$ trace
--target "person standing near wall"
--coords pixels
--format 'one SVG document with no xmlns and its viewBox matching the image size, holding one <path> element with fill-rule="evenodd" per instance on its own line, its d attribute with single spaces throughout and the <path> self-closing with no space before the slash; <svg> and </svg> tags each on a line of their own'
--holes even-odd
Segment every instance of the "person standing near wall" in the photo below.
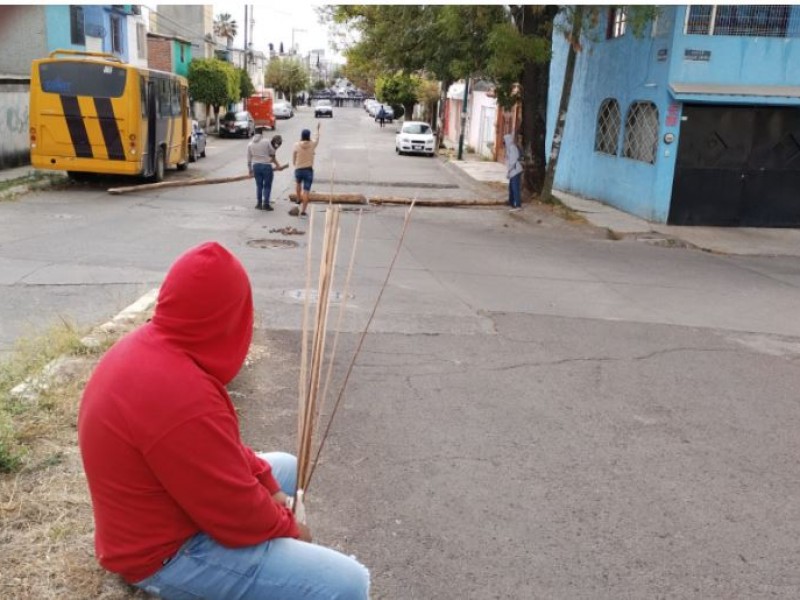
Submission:
<svg viewBox="0 0 800 600">
<path fill-rule="evenodd" d="M 519 148 L 514 139 L 514 135 L 510 134 L 506 134 L 503 138 L 505 149 L 505 159 L 507 171 L 509 197 L 510 211 L 516 212 L 521 209 L 521 180 L 523 169 L 521 161 L 521 154 Z"/>
<path fill-rule="evenodd" d="M 318 122 L 317 127 L 317 134 L 314 140 L 311 140 L 311 131 L 305 128 L 301 133 L 301 140 L 295 144 L 292 161 L 295 168 L 296 194 L 297 198 L 300 203 L 300 207 L 299 216 L 306 216 L 306 210 L 309 200 L 309 195 L 313 180 L 313 167 L 316 148 L 319 142 L 320 133 L 320 125 Z"/>
</svg>

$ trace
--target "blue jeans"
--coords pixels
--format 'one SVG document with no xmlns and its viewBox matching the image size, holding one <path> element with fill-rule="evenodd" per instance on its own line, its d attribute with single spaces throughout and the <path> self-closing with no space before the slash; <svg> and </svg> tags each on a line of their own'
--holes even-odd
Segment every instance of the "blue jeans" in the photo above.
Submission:
<svg viewBox="0 0 800 600">
<path fill-rule="evenodd" d="M 509 179 L 509 203 L 512 207 L 521 208 L 521 181 L 522 173 L 518 173 Z"/>
<path fill-rule="evenodd" d="M 270 206 L 270 201 L 271 191 L 274 175 L 272 164 L 265 164 L 257 163 L 253 165 L 253 172 L 256 184 L 257 192 L 257 201 L 260 206 L 263 198 L 263 206 Z"/>
<path fill-rule="evenodd" d="M 369 596 L 369 571 L 353 558 L 324 547 L 290 538 L 276 538 L 254 546 L 239 548 L 225 548 L 203 533 L 199 533 L 188 540 L 168 563 L 153 575 L 137 583 L 136 587 L 167 600 L 199 600 L 213 598 L 236 598 L 240 600 L 292 600 L 296 599 L 321 600 L 367 600 Z M 258 454 L 270 463 L 275 477 L 284 492 L 294 496 L 296 481 L 296 457 L 285 453 Z"/>
</svg>

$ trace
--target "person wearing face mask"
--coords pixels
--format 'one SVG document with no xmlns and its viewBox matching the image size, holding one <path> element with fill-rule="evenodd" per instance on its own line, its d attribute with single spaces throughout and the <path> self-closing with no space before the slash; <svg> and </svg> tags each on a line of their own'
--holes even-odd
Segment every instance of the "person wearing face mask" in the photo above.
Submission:
<svg viewBox="0 0 800 600">
<path fill-rule="evenodd" d="M 248 172 L 251 177 L 255 177 L 257 201 L 255 208 L 270 211 L 274 210 L 270 203 L 271 190 L 275 172 L 285 169 L 288 165 L 280 165 L 276 157 L 277 149 L 282 145 L 282 139 L 280 135 L 274 135 L 270 141 L 264 135 L 264 127 L 256 129 L 256 134 L 248 145 L 247 158 Z"/>
</svg>

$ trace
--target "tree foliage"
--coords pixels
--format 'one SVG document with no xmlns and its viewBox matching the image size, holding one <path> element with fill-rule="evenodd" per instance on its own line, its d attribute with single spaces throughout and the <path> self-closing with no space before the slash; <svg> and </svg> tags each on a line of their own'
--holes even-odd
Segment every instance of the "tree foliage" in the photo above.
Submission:
<svg viewBox="0 0 800 600">
<path fill-rule="evenodd" d="M 248 98 L 255 93 L 255 88 L 250 77 L 248 72 L 244 69 L 238 68 L 236 70 L 239 77 L 239 98 Z"/>
<path fill-rule="evenodd" d="M 201 102 L 213 107 L 215 112 L 219 111 L 219 107 L 224 106 L 241 98 L 240 77 L 236 70 L 231 64 L 215 58 L 209 59 L 195 59 L 190 63 L 188 72 L 189 90 L 190 97 L 195 101 Z"/>
<path fill-rule="evenodd" d="M 388 74 L 379 76 L 375 86 L 376 98 L 380 101 L 395 107 L 402 106 L 404 114 L 410 115 L 417 100 L 420 81 L 420 77 L 410 75 L 399 71 L 393 74 Z"/>
<path fill-rule="evenodd" d="M 292 97 L 294 93 L 307 89 L 309 85 L 309 76 L 306 69 L 300 60 L 293 58 L 276 59 L 270 60 L 265 75 L 265 82 L 267 86 L 273 88 L 285 96 Z"/>
<path fill-rule="evenodd" d="M 238 26 L 236 20 L 232 18 L 229 13 L 221 13 L 215 18 L 213 25 L 215 35 L 226 39 L 228 48 L 232 47 L 233 41 L 238 32 Z"/>
</svg>

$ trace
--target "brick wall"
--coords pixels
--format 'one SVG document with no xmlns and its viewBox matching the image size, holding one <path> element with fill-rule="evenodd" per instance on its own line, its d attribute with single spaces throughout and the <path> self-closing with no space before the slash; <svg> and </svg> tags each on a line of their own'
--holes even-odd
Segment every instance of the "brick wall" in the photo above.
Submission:
<svg viewBox="0 0 800 600">
<path fill-rule="evenodd" d="M 148 48 L 148 68 L 171 72 L 172 70 L 172 40 L 148 36 L 147 40 Z"/>
</svg>

